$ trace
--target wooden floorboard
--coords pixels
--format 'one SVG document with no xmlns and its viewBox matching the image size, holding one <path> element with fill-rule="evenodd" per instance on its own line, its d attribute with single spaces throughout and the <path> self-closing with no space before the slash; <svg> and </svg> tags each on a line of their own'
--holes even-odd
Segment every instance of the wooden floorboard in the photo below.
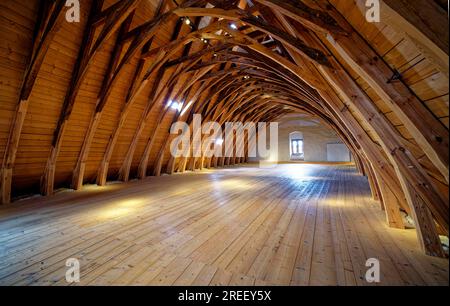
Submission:
<svg viewBox="0 0 450 306">
<path fill-rule="evenodd" d="M 357 174 L 352 165 L 284 164 L 269 170 L 252 165 L 157 177 L 121 184 L 111 184 L 105 187 L 87 186 L 78 192 L 62 191 L 51 197 L 37 197 L 17 202 L 0 209 L 0 285 L 68 285 L 65 279 L 67 258 L 77 258 L 81 265 L 81 285 L 373 285 L 365 281 L 366 263 L 367 258 L 378 258 L 381 264 L 381 285 L 448 285 L 448 260 L 429 257 L 421 253 L 414 230 L 388 229 L 379 204 L 371 199 L 367 179 Z"/>
</svg>

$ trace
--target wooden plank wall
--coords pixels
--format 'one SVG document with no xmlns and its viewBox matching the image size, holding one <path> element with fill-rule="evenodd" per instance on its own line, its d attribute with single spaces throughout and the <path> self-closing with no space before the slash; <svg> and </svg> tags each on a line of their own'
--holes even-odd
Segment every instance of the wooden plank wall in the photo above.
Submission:
<svg viewBox="0 0 450 306">
<path fill-rule="evenodd" d="M 63 22 L 51 45 L 38 76 L 30 98 L 30 105 L 25 121 L 13 174 L 13 197 L 26 194 L 39 193 L 39 183 L 47 161 L 54 132 L 81 43 L 85 23 L 73 23 Z M 0 56 L 0 93 L 0 154 L 3 156 L 9 129 L 17 101 L 21 83 L 32 43 L 32 36 L 37 17 L 38 0 L 25 1 L 4 1 L 0 4 L 2 33 Z M 95 57 L 94 63 L 89 70 L 76 98 L 73 110 L 57 161 L 55 180 L 55 188 L 68 187 L 89 123 L 90 116 L 94 110 L 98 94 L 110 59 L 116 36 L 114 34 Z M 137 56 L 124 69 L 108 100 L 101 122 L 96 132 L 90 153 L 85 176 L 85 182 L 93 182 L 112 132 L 115 128 L 138 60 Z M 125 155 L 140 116 L 148 100 L 149 85 L 133 106 L 114 153 L 109 173 L 117 172 Z M 143 1 L 136 13 L 131 29 L 152 18 L 158 5 L 157 1 Z M 153 42 L 154 47 L 162 46 L 169 41 L 173 25 L 159 31 Z M 140 142 L 135 156 L 140 156 L 154 125 L 149 124 Z M 86 2 L 81 5 L 81 20 L 86 21 L 90 5 Z M 172 118 L 167 118 L 163 130 L 167 131 Z M 117 1 L 107 0 L 104 4 L 105 9 Z M 155 146 L 161 145 L 161 137 L 157 137 Z M 150 117 L 156 119 L 158 107 Z M 135 160 L 134 167 L 140 162 Z"/>
<path fill-rule="evenodd" d="M 33 42 L 33 34 L 38 12 L 38 1 L 1 1 L 0 6 L 1 13 L 0 20 L 1 35 L 0 44 L 0 155 L 4 155 L 10 127 L 14 115 L 23 78 L 29 59 Z M 33 135 L 24 135 L 24 139 L 31 138 L 20 144 L 33 156 L 23 156 L 15 173 L 15 177 L 22 177 L 22 188 L 33 185 L 34 180 L 28 179 L 25 173 L 34 174 L 40 171 L 38 164 L 39 159 L 35 157 L 43 151 L 47 144 L 44 140 L 41 140 L 37 131 L 48 130 L 49 128 L 44 121 L 35 118 L 36 130 L 36 134 L 35 139 L 32 139 Z M 38 82 L 42 82 L 42 78 Z"/>
</svg>

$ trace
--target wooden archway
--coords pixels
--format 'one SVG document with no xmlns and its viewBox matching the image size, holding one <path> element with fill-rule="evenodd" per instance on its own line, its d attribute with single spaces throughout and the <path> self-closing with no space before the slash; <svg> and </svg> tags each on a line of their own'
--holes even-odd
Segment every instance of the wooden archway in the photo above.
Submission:
<svg viewBox="0 0 450 306">
<path fill-rule="evenodd" d="M 438 112 L 448 112 L 448 108 L 431 109 L 409 83 L 401 78 L 392 67 L 397 64 L 378 53 L 371 41 L 349 22 L 333 1 L 229 0 L 222 1 L 192 0 L 184 1 L 160 0 L 150 9 L 142 0 L 112 1 L 92 0 L 84 10 L 86 21 L 79 26 L 80 40 L 71 73 L 58 108 L 59 117 L 53 119 L 54 128 L 44 155 L 45 165 L 33 182 L 39 180 L 42 195 L 52 195 L 57 184 L 79 190 L 88 180 L 104 186 L 110 176 L 126 181 L 131 177 L 144 178 L 150 170 L 156 175 L 200 167 L 245 161 L 237 158 L 225 159 L 166 158 L 171 137 L 167 131 L 167 125 L 179 119 L 191 123 L 193 113 L 201 113 L 206 120 L 215 120 L 222 124 L 227 121 L 272 120 L 292 111 L 311 113 L 334 131 L 351 150 L 360 173 L 367 176 L 375 199 L 380 200 L 390 226 L 402 228 L 400 209 L 412 213 L 423 250 L 431 255 L 443 256 L 438 233 L 448 234 L 449 225 L 448 172 L 448 127 L 438 117 Z M 43 1 L 36 19 L 32 46 L 8 123 L 8 128 L 1 171 L 1 203 L 10 203 L 13 183 L 18 173 L 17 155 L 24 139 L 24 128 L 30 104 L 36 103 L 32 92 L 38 90 L 37 79 L 53 45 L 61 28 L 71 26 L 64 24 L 64 1 Z M 398 30 L 401 25 L 409 37 L 444 79 L 448 80 L 448 39 L 441 29 L 442 18 L 414 24 L 415 13 L 393 1 L 383 0 L 384 14 L 389 15 L 386 26 Z M 75 109 L 84 104 L 82 139 L 71 147 L 74 153 L 69 158 L 61 153 L 72 139 L 71 128 L 80 117 Z M 58 170 L 66 157 L 71 170 L 70 179 L 62 179 Z M 167 104 L 170 99 L 186 101 L 181 112 L 173 112 Z M 88 102 L 83 102 L 88 92 L 83 86 L 90 86 L 97 84 Z M 124 137 L 128 146 L 124 151 L 121 141 Z M 101 128 L 105 123 L 110 127 L 107 133 Z M 102 72 L 95 65 L 105 62 Z M 166 37 L 164 43 L 159 42 L 161 35 Z M 140 112 L 137 120 L 134 115 L 138 108 Z"/>
</svg>

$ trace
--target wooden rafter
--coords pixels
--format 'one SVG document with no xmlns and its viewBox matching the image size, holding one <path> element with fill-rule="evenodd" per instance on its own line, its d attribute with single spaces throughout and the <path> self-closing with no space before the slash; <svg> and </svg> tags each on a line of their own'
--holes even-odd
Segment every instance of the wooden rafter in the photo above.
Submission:
<svg viewBox="0 0 450 306">
<path fill-rule="evenodd" d="M 448 141 L 449 137 L 448 130 L 441 123 L 436 121 L 432 114 L 402 80 L 398 82 L 387 82 L 393 74 L 392 70 L 383 60 L 363 39 L 349 24 L 335 8 L 320 1 L 335 21 L 348 35 L 338 35 L 332 31 L 327 31 L 323 37 L 333 45 L 335 51 L 371 86 L 381 99 L 391 106 L 394 111 L 405 126 L 415 138 L 419 145 L 448 182 L 449 167 L 448 169 L 449 152 Z M 296 6 L 293 1 L 257 0 L 260 2 L 275 9 L 289 17 L 296 18 Z M 301 17 L 305 26 L 310 24 Z M 313 17 L 309 16 L 310 22 L 312 22 Z"/>
<path fill-rule="evenodd" d="M 59 29 L 63 20 L 64 1 L 59 0 L 55 1 L 45 1 L 41 2 L 39 10 L 40 11 L 34 33 L 32 51 L 30 55 L 28 65 L 25 71 L 19 95 L 19 99 L 11 125 L 0 172 L 0 193 L 1 191 L 0 203 L 6 204 L 11 202 L 11 194 L 12 174 L 21 135 L 23 126 L 28 109 L 29 99 L 39 72 L 51 43 Z"/>
<path fill-rule="evenodd" d="M 95 30 L 94 23 L 96 17 L 101 11 L 103 1 L 95 1 L 91 9 L 83 40 L 71 82 L 65 98 L 61 112 L 55 131 L 50 152 L 44 173 L 41 180 L 41 193 L 45 195 L 49 195 L 53 193 L 54 183 L 54 178 L 56 167 L 56 163 L 62 143 L 63 138 L 67 127 L 67 123 L 70 118 L 77 95 L 81 85 L 85 78 L 87 73 L 99 51 L 105 43 L 120 27 L 137 6 L 140 0 L 132 0 L 134 1 L 120 2 L 123 4 L 115 10 L 109 12 L 104 23 L 102 30 L 94 41 Z M 100 113 L 94 113 L 90 121 L 90 128 L 86 137 L 80 154 L 81 160 L 86 160 L 87 156 L 85 152 L 92 138 L 100 119 Z"/>
<path fill-rule="evenodd" d="M 438 69 L 449 78 L 449 38 L 448 15 L 436 2 L 423 0 L 383 0 L 384 5 L 382 9 L 380 18 L 387 24 L 393 27 L 400 33 L 405 33 L 408 38 L 423 51 L 429 60 L 436 65 Z"/>
<path fill-rule="evenodd" d="M 69 140 L 66 131 L 82 85 L 91 80 L 88 76 L 105 45 L 112 43 L 109 62 L 90 117 L 87 130 L 73 170 L 72 187 L 79 190 L 85 180 L 84 171 L 99 133 L 97 127 L 106 122 L 102 115 L 109 111 L 111 94 L 121 87 L 125 98 L 103 153 L 97 175 L 97 185 L 105 185 L 109 176 L 117 175 L 120 180 L 126 181 L 134 174 L 133 161 L 139 161 L 137 178 L 144 178 L 150 170 L 155 175 L 236 164 L 247 161 L 233 153 L 236 146 L 249 143 L 247 139 L 236 140 L 231 147 L 223 148 L 229 153 L 228 157 L 208 157 L 204 153 L 178 158 L 168 157 L 169 146 L 175 136 L 166 131 L 168 123 L 182 120 L 193 126 L 193 114 L 201 114 L 204 120 L 216 121 L 223 125 L 229 121 L 251 122 L 261 120 L 275 120 L 281 116 L 295 112 L 309 114 L 334 131 L 354 156 L 355 166 L 360 174 L 367 176 L 373 199 L 379 201 L 390 227 L 404 228 L 401 211 L 413 216 L 422 248 L 429 255 L 443 256 L 438 234 L 448 235 L 448 129 L 442 116 L 422 101 L 401 78 L 392 81 L 391 59 L 378 53 L 344 15 L 327 0 L 229 0 L 225 1 L 191 0 L 185 1 L 159 0 L 143 20 L 139 10 L 142 0 L 116 1 L 109 7 L 103 9 L 103 1 L 93 0 L 78 56 L 57 123 L 41 184 L 42 194 L 52 194 L 60 148 Z M 31 92 L 46 53 L 62 19 L 63 1 L 52 0 L 41 6 L 28 66 L 24 75 L 18 104 L 11 126 L 1 171 L 1 202 L 9 203 L 15 158 Z M 422 16 L 441 10 L 437 5 L 426 3 L 424 13 L 416 9 L 424 0 L 400 1 L 382 0 L 383 25 L 412 41 L 432 65 L 433 71 L 440 70 L 448 79 L 448 38 L 440 15 L 429 23 Z M 145 105 L 118 168 L 114 158 L 124 148 L 119 143 L 136 104 L 148 88 L 149 92 Z M 122 85 L 124 67 L 135 69 L 129 84 Z M 174 111 L 167 102 L 171 99 L 185 101 L 181 111 Z M 169 42 L 160 46 L 159 33 Z M 144 146 L 142 155 L 135 156 L 140 145 Z M 205 139 L 207 135 L 194 135 L 196 140 Z M 166 30 L 174 24 L 171 34 Z M 409 134 L 413 139 L 403 138 Z"/>
</svg>

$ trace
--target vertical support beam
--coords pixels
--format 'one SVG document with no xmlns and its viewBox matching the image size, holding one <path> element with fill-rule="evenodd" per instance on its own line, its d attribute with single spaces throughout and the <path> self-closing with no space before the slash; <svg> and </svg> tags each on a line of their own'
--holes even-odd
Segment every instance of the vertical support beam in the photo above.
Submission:
<svg viewBox="0 0 450 306">
<path fill-rule="evenodd" d="M 412 209 L 413 218 L 415 222 L 418 239 L 421 247 L 427 255 L 439 257 L 445 257 L 445 256 L 434 219 L 430 211 L 425 203 L 412 185 L 405 181 L 402 181 L 402 184 L 406 185 L 405 188 L 408 188 L 409 192 L 406 196 L 409 197 L 409 202 L 412 202 L 414 209 Z"/>
<path fill-rule="evenodd" d="M 395 195 L 389 187 L 379 175 L 376 171 L 372 170 L 371 173 L 378 187 L 380 198 L 379 199 L 383 206 L 385 212 L 388 225 L 392 228 L 403 229 L 405 228 L 402 217 L 400 211 L 400 205 L 397 197 L 402 195 Z"/>
<path fill-rule="evenodd" d="M 361 117 L 370 122 L 370 125 L 378 135 L 383 146 L 383 149 L 389 157 L 395 168 L 396 173 L 411 209 L 415 210 L 415 218 L 418 225 L 417 234 L 424 252 L 439 256 L 443 253 L 439 248 L 437 242 L 439 238 L 435 230 L 435 226 L 434 221 L 427 207 L 424 207 L 422 197 L 427 198 L 427 205 L 435 209 L 435 216 L 446 229 L 448 229 L 448 214 L 444 213 L 448 208 L 433 188 L 428 181 L 420 166 L 410 155 L 405 149 L 396 132 L 392 130 L 392 126 L 380 117 L 378 120 L 378 113 L 373 104 L 345 72 L 338 70 L 332 71 L 323 67 L 317 67 L 323 76 L 333 87 L 337 91 L 350 102 Z M 405 175 L 409 175 L 408 179 L 416 183 L 417 188 L 410 188 L 409 181 L 405 179 Z M 363 102 L 363 96 L 367 98 L 367 101 Z M 326 97 L 327 93 L 320 94 Z M 342 114 L 338 108 L 337 113 Z M 423 181 L 419 186 L 417 183 Z M 349 81 L 342 81 L 347 78 Z M 387 132 L 391 136 L 386 136 Z M 402 167 L 401 171 L 398 166 Z"/>
<path fill-rule="evenodd" d="M 6 204 L 10 203 L 11 199 L 12 174 L 18 148 L 21 132 L 24 122 L 29 104 L 28 100 L 21 100 L 18 105 L 12 125 L 10 129 L 10 133 L 2 166 L 1 173 L 1 203 Z"/>
<path fill-rule="evenodd" d="M 130 45 L 115 74 L 108 83 L 105 91 L 105 95 L 109 94 L 112 87 L 117 79 L 117 75 L 124 66 L 133 56 L 139 48 L 141 44 L 144 44 L 141 53 L 141 57 L 130 85 L 124 108 L 121 112 L 118 124 L 111 137 L 99 168 L 97 176 L 97 183 L 100 187 L 106 184 L 106 183 L 110 160 L 114 151 L 118 138 L 126 120 L 131 107 L 134 103 L 136 95 L 145 85 L 148 82 L 145 76 L 143 81 L 139 84 L 138 80 L 144 67 L 146 60 L 142 58 L 142 54 L 148 52 L 153 42 L 153 32 L 157 28 L 153 27 L 147 31 L 141 31 L 133 40 Z M 154 19 L 158 18 L 163 12 L 165 0 L 160 0 L 154 15 Z M 126 27 L 126 30 L 121 31 L 124 35 L 120 38 L 121 43 L 125 43 L 124 37 L 130 25 L 125 24 L 122 28 Z M 134 146 L 136 142 L 134 137 L 131 146 Z M 128 179 L 128 171 L 125 178 L 126 182 Z M 122 173 L 119 171 L 119 178 Z"/>
<path fill-rule="evenodd" d="M 159 126 L 162 122 L 168 110 L 167 106 L 162 103 L 156 125 L 151 134 L 148 140 L 139 164 L 138 169 L 138 178 L 141 179 L 145 178 L 147 176 L 148 160 L 149 162 L 150 153 L 153 147 L 156 135 L 159 130 Z M 168 101 L 170 98 L 175 84 L 173 84 L 169 87 L 164 89 L 164 91 L 161 91 L 159 97 L 155 98 L 151 98 L 152 102 L 152 106 L 148 111 L 147 117 L 151 114 L 153 110 L 153 106 L 159 105 L 159 101 Z M 125 161 L 120 171 L 120 176 L 123 180 L 128 179 L 129 173 L 133 156 L 134 156 L 135 147 L 131 147 L 128 153 Z M 140 124 L 137 132 L 134 137 L 136 146 L 139 139 L 144 128 L 148 118 L 145 118 Z M 155 81 L 155 88 L 159 86 L 164 86 L 161 81 Z M 166 95 L 162 95 L 163 92 Z"/>
<path fill-rule="evenodd" d="M 110 94 L 118 75 L 125 64 L 129 62 L 132 58 L 132 54 L 137 51 L 133 47 L 132 44 L 127 51 L 127 54 L 120 61 L 124 45 L 123 41 L 131 25 L 135 10 L 140 1 L 141 0 L 132 0 L 120 13 L 117 17 L 109 21 L 112 34 L 118 29 L 118 34 L 115 43 L 114 49 L 111 56 L 107 72 L 104 77 L 101 89 L 99 93 L 95 109 L 90 122 L 74 171 L 72 179 L 72 186 L 75 190 L 80 189 L 83 184 L 85 170 L 93 139 L 98 126 L 101 120 L 103 110 L 107 103 Z M 132 103 L 132 101 L 127 101 L 126 105 Z M 123 116 L 121 119 L 123 125 Z"/>
<path fill-rule="evenodd" d="M 332 45 L 335 52 L 339 54 L 341 59 L 351 66 L 374 90 L 380 98 L 390 106 L 414 138 L 420 147 L 448 182 L 449 172 L 448 164 L 449 156 L 449 133 L 445 126 L 437 119 L 433 115 L 403 81 L 395 82 L 387 82 L 393 74 L 392 69 L 352 27 L 336 8 L 330 5 L 328 1 L 321 0 L 317 1 L 322 7 L 323 11 L 316 11 L 316 15 L 310 13 L 311 9 L 307 7 L 304 3 L 291 0 L 287 1 L 273 0 L 256 0 L 259 2 L 270 7 L 276 12 L 283 14 L 297 20 L 315 31 L 320 39 L 326 40 Z"/>
<path fill-rule="evenodd" d="M 361 157 L 357 154 L 353 154 L 353 156 L 354 162 L 356 166 L 358 171 L 362 176 L 366 176 L 366 174 L 364 164 L 361 159 Z"/>
<path fill-rule="evenodd" d="M 373 200 L 377 201 L 380 200 L 378 187 L 377 181 L 374 174 L 372 169 L 369 167 L 368 171 L 367 176 L 369 183 Z"/>
<path fill-rule="evenodd" d="M 445 204 L 442 203 L 439 196 L 429 183 L 424 183 L 417 188 L 417 190 L 409 187 L 408 180 L 405 179 L 405 175 L 413 174 L 409 171 L 414 170 L 418 172 L 409 179 L 413 181 L 417 184 L 422 181 L 428 181 L 426 175 L 412 158 L 408 152 L 404 149 L 397 150 L 393 148 L 403 148 L 400 141 L 393 131 L 390 136 L 385 135 L 380 137 L 382 145 L 385 151 L 392 153 L 389 156 L 395 168 L 398 177 L 402 185 L 403 191 L 412 210 L 421 209 L 414 212 L 417 218 L 416 222 L 418 223 L 417 233 L 422 246 L 427 254 L 436 254 L 437 257 L 442 252 L 437 250 L 436 241 L 440 239 L 432 228 L 435 227 L 433 218 L 429 218 L 429 211 L 423 208 L 423 200 L 419 197 L 418 192 L 429 201 L 430 205 L 436 205 L 435 208 L 439 210 L 445 210 Z M 351 88 L 348 82 L 338 85 L 336 82 L 335 85 L 341 90 L 346 91 Z M 437 212 L 436 216 L 444 225 L 449 223 L 441 213 Z M 384 128 L 378 127 L 378 132 L 388 133 L 392 126 L 384 125 Z M 377 123 L 375 116 L 370 116 L 373 127 L 382 122 Z M 332 84 L 335 80 L 331 79 L 336 76 L 328 72 L 327 75 Z M 351 94 L 347 94 L 348 97 L 356 97 L 359 95 Z M 424 231 L 419 229 L 420 226 L 425 227 Z M 368 117 L 362 112 L 360 113 L 364 117 Z M 376 114 L 372 110 L 370 114 Z M 397 140 L 399 144 L 394 144 Z M 422 188 L 428 186 L 431 188 Z M 399 167 L 403 167 L 401 171 Z M 388 211 L 388 206 L 385 210 Z"/>
<path fill-rule="evenodd" d="M 75 95 L 83 78 L 84 72 L 86 70 L 89 63 L 89 54 L 94 39 L 95 27 L 93 26 L 94 20 L 97 15 L 101 10 L 103 4 L 103 0 L 93 1 L 86 26 L 83 34 L 83 38 L 75 65 L 68 91 L 67 91 L 59 119 L 54 134 L 51 148 L 44 173 L 41 179 L 41 194 L 45 195 L 49 195 L 53 193 L 54 180 L 56 161 L 61 147 L 62 141 L 66 128 L 68 119 L 72 110 L 73 104 L 75 99 Z"/>
<path fill-rule="evenodd" d="M 150 114 L 153 110 L 153 107 L 157 105 L 160 100 L 159 96 L 155 98 L 158 87 L 161 87 L 161 80 L 166 68 L 164 67 L 159 70 L 160 77 L 156 79 L 152 89 L 149 101 L 151 107 L 147 110 L 148 112 L 145 117 L 141 118 L 141 120 L 137 130 L 134 136 L 132 145 L 128 151 L 124 162 L 119 172 L 120 179 L 127 181 L 129 177 L 129 174 L 136 146 Z M 142 179 L 146 177 L 149 157 L 150 152 L 153 146 L 154 141 L 154 137 L 157 131 L 158 126 L 165 115 L 160 115 L 157 126 L 154 130 L 152 135 L 148 141 L 142 157 L 141 157 L 138 169 L 138 178 Z M 173 41 L 177 39 L 183 25 L 183 21 L 179 18 L 177 21 L 170 40 Z M 173 86 L 166 91 L 166 96 L 164 101 L 168 99 L 172 93 Z M 181 66 L 177 68 L 176 73 L 180 73 Z M 159 61 L 163 64 L 163 58 L 156 60 Z"/>
<path fill-rule="evenodd" d="M 321 97 L 328 103 L 324 106 L 331 108 L 327 111 L 333 111 L 333 116 L 340 119 L 354 139 L 357 139 L 359 144 L 363 149 L 364 153 L 375 168 L 380 170 L 382 176 L 400 195 L 403 191 L 399 183 L 395 178 L 395 172 L 389 161 L 385 159 L 375 143 L 374 144 L 354 116 L 349 110 L 347 104 L 336 94 L 340 92 L 347 101 L 352 101 L 349 97 L 354 95 L 346 95 L 344 91 L 339 87 L 326 79 L 328 75 L 325 73 L 322 77 L 318 67 L 311 67 L 308 72 L 322 82 L 327 87 L 318 90 Z M 300 34 L 297 30 L 280 12 L 273 10 L 276 17 L 291 34 L 304 39 L 309 37 Z M 307 67 L 310 65 L 300 57 L 295 55 L 295 53 L 288 48 L 290 52 L 297 64 Z M 365 163 L 361 163 L 363 168 Z"/>
<path fill-rule="evenodd" d="M 81 85 L 85 78 L 91 66 L 96 55 L 105 43 L 119 28 L 136 8 L 141 0 L 133 0 L 115 3 L 113 10 L 107 10 L 106 16 L 102 16 L 102 20 L 105 19 L 103 27 L 94 44 L 94 39 L 96 27 L 95 24 L 100 24 L 98 19 L 103 5 L 103 0 L 95 0 L 92 5 L 87 25 L 72 79 L 67 93 L 55 131 L 51 150 L 44 173 L 41 179 L 41 193 L 44 195 L 49 195 L 53 193 L 53 185 L 57 159 L 62 145 L 63 136 L 64 136 L 68 121 L 71 115 L 76 98 Z M 100 122 L 101 114 L 106 99 L 98 99 L 95 111 L 90 120 L 90 126 L 83 142 L 82 148 L 74 172 L 74 176 L 79 175 L 80 171 L 84 171 L 85 165 L 81 165 L 82 160 L 87 160 L 87 156 L 89 152 L 91 143 L 95 133 L 96 128 Z"/>
<path fill-rule="evenodd" d="M 133 96 L 132 91 L 136 82 L 143 65 L 141 60 L 136 68 L 135 73 L 129 86 L 129 89 L 125 104 L 122 109 L 118 123 L 111 136 L 99 169 L 97 177 L 97 181 L 106 182 L 108 171 L 109 162 L 121 130 L 126 120 L 129 111 L 135 99 L 129 99 Z M 109 93 L 114 83 L 112 80 L 116 79 L 121 67 L 118 67 L 123 48 L 122 40 L 129 30 L 135 12 L 132 12 L 120 28 L 116 43 L 108 69 L 106 76 L 103 82 L 102 89 L 100 93 L 100 99 L 106 102 Z M 80 168 L 81 171 L 75 171 L 73 178 L 73 188 L 77 189 L 81 188 L 83 181 L 85 165 L 83 163 Z"/>
<path fill-rule="evenodd" d="M 65 1 L 59 0 L 51 3 L 47 1 L 42 1 L 40 5 L 38 19 L 35 27 L 33 41 L 33 46 L 28 65 L 24 75 L 19 96 L 19 100 L 17 104 L 16 109 L 11 125 L 0 172 L 0 204 L 10 204 L 11 198 L 12 176 L 22 130 L 27 113 L 29 104 L 29 99 L 37 77 L 50 45 L 54 37 L 59 30 L 64 17 L 63 10 Z"/>
<path fill-rule="evenodd" d="M 156 163 L 153 171 L 153 175 L 156 176 L 160 176 L 161 174 L 162 168 L 162 164 L 167 150 L 170 146 L 171 141 L 175 138 L 175 135 L 171 134 L 170 135 L 169 131 L 162 143 L 162 145 L 156 159 Z M 179 111 L 177 111 L 172 120 L 173 125 L 176 121 L 177 122 L 181 115 Z M 173 164 L 173 159 L 172 157 L 169 161 L 168 169 L 170 166 L 170 172 L 174 172 L 173 171 L 174 162 Z M 184 98 L 183 100 L 185 100 L 188 95 L 188 93 L 187 93 Z M 158 131 L 158 128 L 154 129 Z"/>
</svg>

